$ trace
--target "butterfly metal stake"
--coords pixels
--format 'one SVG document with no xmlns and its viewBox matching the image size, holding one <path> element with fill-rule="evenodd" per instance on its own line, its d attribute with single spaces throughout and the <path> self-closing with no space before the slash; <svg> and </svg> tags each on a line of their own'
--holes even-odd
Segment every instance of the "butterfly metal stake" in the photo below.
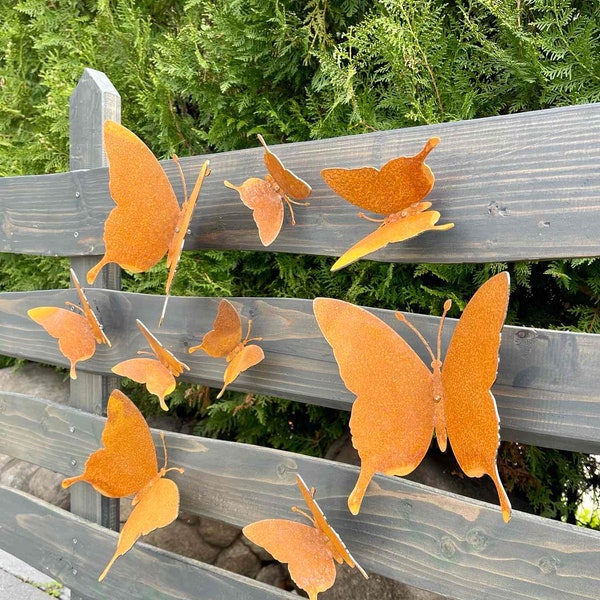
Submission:
<svg viewBox="0 0 600 600">
<path fill-rule="evenodd" d="M 269 150 L 260 133 L 257 137 L 264 148 L 264 163 L 269 173 L 262 179 L 254 177 L 248 179 L 240 186 L 236 186 L 228 181 L 223 181 L 226 186 L 237 191 L 244 205 L 253 210 L 253 217 L 257 225 L 261 242 L 265 246 L 269 246 L 277 237 L 283 224 L 284 212 L 283 202 L 286 203 L 290 211 L 292 225 L 295 225 L 295 218 L 292 204 L 306 206 L 310 203 L 303 203 L 292 200 L 292 198 L 299 200 L 305 200 L 310 194 L 312 190 L 310 185 L 285 168 L 277 156 Z"/>
<path fill-rule="evenodd" d="M 336 271 L 375 251 L 385 247 L 390 243 L 404 241 L 429 230 L 443 231 L 452 228 L 454 224 L 435 225 L 442 215 L 437 211 L 430 211 L 431 202 L 422 202 L 423 198 L 433 189 L 434 177 L 431 170 L 424 162 L 429 153 L 438 145 L 440 138 L 430 138 L 419 153 L 411 157 L 400 157 L 390 160 L 380 170 L 372 167 L 350 169 L 336 168 L 323 169 L 320 174 L 332 190 L 349 202 L 364 209 L 387 216 L 382 219 L 373 219 L 359 212 L 359 217 L 380 223 L 379 228 L 358 242 L 348 250 L 334 263 L 331 270 Z"/>
<path fill-rule="evenodd" d="M 202 344 L 188 348 L 189 354 L 201 350 L 205 351 L 209 356 L 217 358 L 226 358 L 228 365 L 224 373 L 224 384 L 216 399 L 221 398 L 227 386 L 237 378 L 240 373 L 264 360 L 264 350 L 255 344 L 247 344 L 251 341 L 259 341 L 263 338 L 250 338 L 251 325 L 252 321 L 248 320 L 248 328 L 246 336 L 242 340 L 242 326 L 240 316 L 233 305 L 227 299 L 222 299 L 219 305 L 217 316 L 213 324 L 213 329 L 203 336 Z"/>
<path fill-rule="evenodd" d="M 102 495 L 112 498 L 119 498 L 135 494 L 132 503 L 133 509 L 120 534 L 116 551 L 99 578 L 101 582 L 117 558 L 132 548 L 138 538 L 158 528 L 164 527 L 176 519 L 179 511 L 179 490 L 174 481 L 164 478 L 169 471 L 183 472 L 183 468 L 167 467 L 167 452 L 163 433 L 161 435 L 165 458 L 163 467 L 159 469 L 153 440 L 148 426 L 142 414 L 126 395 L 115 389 L 110 395 L 107 407 L 107 419 L 102 436 L 103 447 L 92 453 L 86 462 L 83 474 L 63 480 L 62 487 L 67 488 L 79 481 L 87 482 Z"/>
<path fill-rule="evenodd" d="M 88 301 L 72 268 L 70 272 L 82 306 L 80 307 L 70 302 L 66 302 L 66 305 L 80 312 L 49 306 L 39 307 L 28 310 L 28 316 L 45 329 L 52 336 L 58 339 L 59 348 L 62 353 L 70 362 L 70 378 L 77 379 L 76 364 L 80 361 L 88 360 L 94 355 L 97 343 L 112 346 Z"/>
<path fill-rule="evenodd" d="M 105 264 L 114 263 L 129 271 L 137 273 L 146 271 L 158 263 L 166 252 L 169 271 L 165 291 L 166 296 L 159 322 L 159 327 L 163 320 L 172 283 L 192 216 L 204 179 L 210 172 L 207 161 L 203 164 L 192 192 L 188 198 L 183 174 L 177 156 L 173 157 L 181 176 L 184 192 L 184 202 L 181 210 L 169 180 L 155 156 L 145 143 L 125 127 L 108 119 L 104 124 L 104 144 L 109 164 L 109 189 L 116 206 L 110 213 L 105 223 L 103 238 L 105 245 L 105 253 L 101 260 L 87 272 L 87 282 L 92 284 Z"/>
<path fill-rule="evenodd" d="M 314 299 L 313 308 L 320 329 L 333 350 L 342 379 L 349 390 L 357 396 L 352 408 L 350 423 L 353 444 L 362 460 L 358 481 L 348 500 L 350 511 L 357 515 L 368 485 L 376 472 L 392 475 L 407 475 L 418 466 L 428 449 L 434 432 L 441 450 L 445 451 L 448 439 L 461 469 L 470 477 L 490 476 L 496 486 L 504 521 L 509 522 L 511 511 L 510 502 L 500 480 L 496 461 L 499 442 L 499 418 L 491 387 L 496 379 L 501 330 L 505 320 L 509 295 L 509 274 L 503 271 L 485 282 L 472 297 L 456 326 L 443 363 L 441 359 L 441 333 L 445 316 L 451 305 L 447 300 L 439 327 L 435 354 L 419 332 L 397 311 L 396 317 L 418 335 L 431 358 L 431 371 L 398 333 L 368 311 L 341 300 L 322 298 Z"/>
<path fill-rule="evenodd" d="M 299 513 L 308 519 L 311 525 L 283 519 L 267 519 L 253 523 L 243 528 L 244 535 L 253 542 L 267 550 L 278 562 L 287 563 L 291 577 L 297 585 L 308 593 L 310 600 L 316 600 L 319 592 L 323 592 L 333 586 L 336 576 L 335 560 L 340 564 L 345 563 L 359 571 L 367 579 L 367 574 L 351 555 L 339 536 L 331 526 L 314 498 L 314 488 L 309 489 L 298 473 L 295 479 L 312 516 L 297 507 L 292 507 L 292 511 Z"/>
</svg>

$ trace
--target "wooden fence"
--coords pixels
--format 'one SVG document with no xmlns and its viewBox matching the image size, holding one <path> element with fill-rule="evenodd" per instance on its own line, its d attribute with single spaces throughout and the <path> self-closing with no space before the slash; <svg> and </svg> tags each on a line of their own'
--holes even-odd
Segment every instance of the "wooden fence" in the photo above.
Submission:
<svg viewBox="0 0 600 600">
<path fill-rule="evenodd" d="M 165 432 L 170 464 L 186 468 L 179 480 L 182 510 L 242 526 L 264 517 L 289 518 L 289 506 L 298 503 L 295 472 L 316 488 L 321 506 L 358 561 L 367 570 L 456 599 L 598 599 L 600 595 L 600 538 L 599 533 L 515 511 L 509 524 L 504 524 L 498 507 L 397 478 L 376 475 L 359 516 L 352 517 L 345 504 L 359 472 L 356 467 L 275 450 Z M 411 155 L 428 137 L 439 136 L 443 142 L 428 159 L 437 180 L 429 199 L 455 229 L 388 246 L 372 258 L 398 262 L 480 262 L 600 256 L 600 104 L 595 104 L 279 146 L 276 154 L 314 187 L 310 208 L 296 211 L 297 227 L 286 226 L 268 251 L 338 256 L 373 227 L 356 217 L 356 209 L 332 193 L 319 176 L 319 167 L 379 165 L 398 155 Z M 115 550 L 117 506 L 83 485 L 72 488 L 73 515 L 13 489 L 0 488 L 0 547 L 63 582 L 76 598 L 179 599 L 216 598 L 291 598 L 290 593 L 140 543 L 116 563 L 103 583 L 96 582 L 100 569 Z M 112 206 L 102 151 L 102 123 L 105 118 L 119 119 L 119 97 L 104 74 L 87 69 L 71 100 L 71 172 L 58 174 L 0 179 L 0 251 L 17 253 L 70 256 L 80 279 L 103 251 L 103 223 Z M 500 414 L 502 439 L 600 455 L 600 336 L 504 326 L 498 377 L 493 389 Z M 78 365 L 79 377 L 72 387 L 70 406 L 57 405 L 43 398 L 0 392 L 0 451 L 70 476 L 79 474 L 88 455 L 99 447 L 105 419 L 101 414 L 110 390 L 118 385 L 109 369 L 143 347 L 134 318 L 153 324 L 165 298 L 120 292 L 118 271 L 110 268 L 87 293 L 111 338 L 113 348 L 98 347 L 93 358 Z M 318 329 L 309 300 L 285 298 L 233 298 L 244 315 L 253 318 L 253 335 L 261 336 L 266 359 L 239 377 L 231 387 L 349 411 L 354 398 L 342 383 L 331 350 Z M 222 181 L 238 182 L 264 170 L 260 149 L 181 159 L 186 177 L 192 180 L 207 157 L 214 174 L 205 182 L 185 249 L 262 249 L 249 211 Z M 67 367 L 52 338 L 26 315 L 29 308 L 77 301 L 74 289 L 0 294 L 0 353 Z M 192 368 L 179 379 L 221 388 L 223 364 L 186 350 L 212 327 L 218 299 L 174 296 L 159 335 L 162 342 Z M 429 340 L 434 337 L 439 318 L 412 314 L 411 320 Z M 163 163 L 177 193 L 181 184 L 171 162 Z M 445 346 L 456 322 L 450 319 L 443 338 Z M 391 323 L 393 311 L 372 311 Z"/>
</svg>

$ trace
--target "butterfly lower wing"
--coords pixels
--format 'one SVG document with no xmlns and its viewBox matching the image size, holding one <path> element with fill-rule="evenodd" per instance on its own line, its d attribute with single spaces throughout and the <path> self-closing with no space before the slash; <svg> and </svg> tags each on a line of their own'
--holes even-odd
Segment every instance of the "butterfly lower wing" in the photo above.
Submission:
<svg viewBox="0 0 600 600">
<path fill-rule="evenodd" d="M 65 488 L 79 481 L 87 481 L 99 492 L 105 496 L 114 498 L 127 496 L 140 490 L 157 475 L 158 470 L 155 447 L 147 423 L 140 412 L 127 396 L 118 390 L 114 390 L 110 395 L 107 408 L 107 419 L 102 436 L 103 447 L 91 454 L 87 461 L 82 475 L 63 480 L 62 485 Z"/>
<path fill-rule="evenodd" d="M 81 361 L 89 359 L 94 355 L 96 347 L 96 340 L 93 332 L 85 316 L 81 314 L 65 309 L 56 307 L 39 307 L 28 310 L 28 315 L 40 325 L 53 337 L 58 339 L 59 348 L 61 352 L 70 362 L 70 377 L 76 380 L 76 364 Z"/>
<path fill-rule="evenodd" d="M 109 164 L 109 187 L 111 195 L 117 206 L 110 213 L 105 223 L 104 233 L 105 255 L 87 274 L 88 283 L 93 283 L 102 267 L 106 264 L 113 262 L 132 272 L 143 272 L 155 265 L 166 253 L 172 240 L 180 212 L 178 203 L 168 178 L 156 158 L 146 144 L 128 129 L 113 121 L 106 121 L 104 125 L 104 144 Z"/>
<path fill-rule="evenodd" d="M 228 385 L 234 381 L 239 375 L 239 374 L 262 361 L 264 358 L 264 351 L 258 346 L 254 344 L 242 347 L 229 363 L 224 373 L 224 384 L 217 397 L 220 398 Z"/>
<path fill-rule="evenodd" d="M 318 530 L 313 527 L 298 522 L 281 519 L 268 519 L 253 523 L 243 528 L 244 535 L 253 542 L 262 547 L 280 562 L 287 563 L 291 577 L 298 586 L 309 594 L 309 598 L 316 599 L 318 593 L 327 590 L 334 584 L 336 576 L 335 564 L 331 553 L 327 547 L 326 540 Z"/>
<path fill-rule="evenodd" d="M 126 522 L 122 528 L 115 553 L 100 576 L 98 581 L 102 581 L 118 557 L 123 555 L 132 548 L 138 538 L 149 533 L 154 530 L 168 525 L 177 518 L 179 510 L 179 491 L 177 485 L 171 480 L 163 478 L 156 478 L 147 488 L 143 489 L 134 500 L 139 499 Z"/>
<path fill-rule="evenodd" d="M 249 178 L 240 186 L 235 186 L 227 181 L 224 182 L 226 186 L 236 190 L 239 194 L 243 204 L 253 211 L 253 218 L 257 226 L 261 243 L 265 246 L 269 246 L 277 237 L 282 227 L 284 216 L 284 212 L 283 201 L 281 195 L 275 191 L 267 181 L 259 178 Z"/>
<path fill-rule="evenodd" d="M 462 469 L 468 476 L 477 477 L 487 474 L 492 478 L 498 491 L 504 519 L 508 521 L 510 517 L 510 503 L 499 478 L 496 461 L 499 444 L 499 418 L 491 387 L 496 379 L 501 330 L 505 320 L 509 295 L 509 276 L 506 271 L 491 278 L 479 288 L 466 307 L 456 327 L 442 366 L 442 381 L 444 392 L 444 407 L 448 435 L 454 455 Z"/>
<path fill-rule="evenodd" d="M 375 473 L 380 472 L 390 475 L 405 475 L 411 472 L 421 461 L 429 446 L 433 432 L 433 404 L 432 379 L 430 371 L 405 341 L 390 327 L 366 310 L 343 301 L 318 297 L 312 304 L 319 327 L 333 350 L 341 377 L 348 389 L 357 396 L 352 408 L 350 424 L 353 444 L 361 457 L 361 470 L 358 482 L 349 499 L 351 513 L 357 514 L 368 484 Z"/>
<path fill-rule="evenodd" d="M 217 358 L 226 357 L 242 340 L 242 326 L 240 317 L 234 306 L 228 300 L 224 299 L 219 303 L 216 317 L 213 323 L 213 329 L 204 335 L 202 343 L 189 349 L 190 353 L 200 349 L 206 352 L 209 356 Z"/>
<path fill-rule="evenodd" d="M 446 230 L 452 228 L 454 224 L 447 224 L 440 226 L 435 225 L 440 217 L 440 213 L 436 211 L 426 211 L 404 217 L 400 217 L 396 220 L 386 221 L 376 230 L 359 241 L 342 255 L 331 267 L 331 271 L 337 271 L 373 252 L 385 247 L 390 243 L 400 242 L 417 236 L 428 230 Z"/>
<path fill-rule="evenodd" d="M 165 400 L 165 396 L 171 393 L 176 388 L 176 381 L 171 371 L 164 366 L 160 361 L 150 358 L 133 358 L 119 363 L 110 369 L 116 374 L 125 377 L 142 384 L 145 384 L 148 392 L 157 396 L 159 400 L 161 408 L 166 411 L 168 410 Z"/>
</svg>

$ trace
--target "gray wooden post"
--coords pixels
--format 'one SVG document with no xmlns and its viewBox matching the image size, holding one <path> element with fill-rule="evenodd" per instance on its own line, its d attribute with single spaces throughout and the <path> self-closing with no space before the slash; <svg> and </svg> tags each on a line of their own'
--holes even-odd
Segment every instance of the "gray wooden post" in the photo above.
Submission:
<svg viewBox="0 0 600 600">
<path fill-rule="evenodd" d="M 106 119 L 120 121 L 120 96 L 110 81 L 104 73 L 86 68 L 70 98 L 70 170 L 86 169 L 106 166 L 107 162 L 103 147 L 103 124 Z M 107 401 L 111 390 L 119 386 L 119 378 L 100 376 L 78 370 L 78 379 L 71 380 L 70 393 L 70 402 L 72 406 L 98 414 L 105 414 Z M 119 501 L 103 497 L 87 485 L 79 485 L 71 487 L 71 511 L 89 520 L 118 531 L 119 527 Z M 102 270 L 95 283 L 96 288 L 120 289 L 120 269 L 115 265 L 110 265 Z M 86 285 L 86 274 L 89 268 L 97 262 L 98 258 L 93 256 L 71 258 L 71 265 L 82 285 Z M 85 600 L 85 596 L 79 594 L 76 590 L 72 590 L 72 600 Z"/>
</svg>

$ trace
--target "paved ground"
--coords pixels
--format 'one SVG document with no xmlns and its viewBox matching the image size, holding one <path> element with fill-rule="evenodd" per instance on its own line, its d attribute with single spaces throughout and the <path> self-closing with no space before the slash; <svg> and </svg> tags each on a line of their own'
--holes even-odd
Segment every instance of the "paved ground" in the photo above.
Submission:
<svg viewBox="0 0 600 600">
<path fill-rule="evenodd" d="M 49 600 L 54 597 L 63 600 L 70 600 L 70 591 L 63 587 L 46 575 L 30 566 L 26 563 L 1 550 L 0 551 L 0 600 Z"/>
</svg>

